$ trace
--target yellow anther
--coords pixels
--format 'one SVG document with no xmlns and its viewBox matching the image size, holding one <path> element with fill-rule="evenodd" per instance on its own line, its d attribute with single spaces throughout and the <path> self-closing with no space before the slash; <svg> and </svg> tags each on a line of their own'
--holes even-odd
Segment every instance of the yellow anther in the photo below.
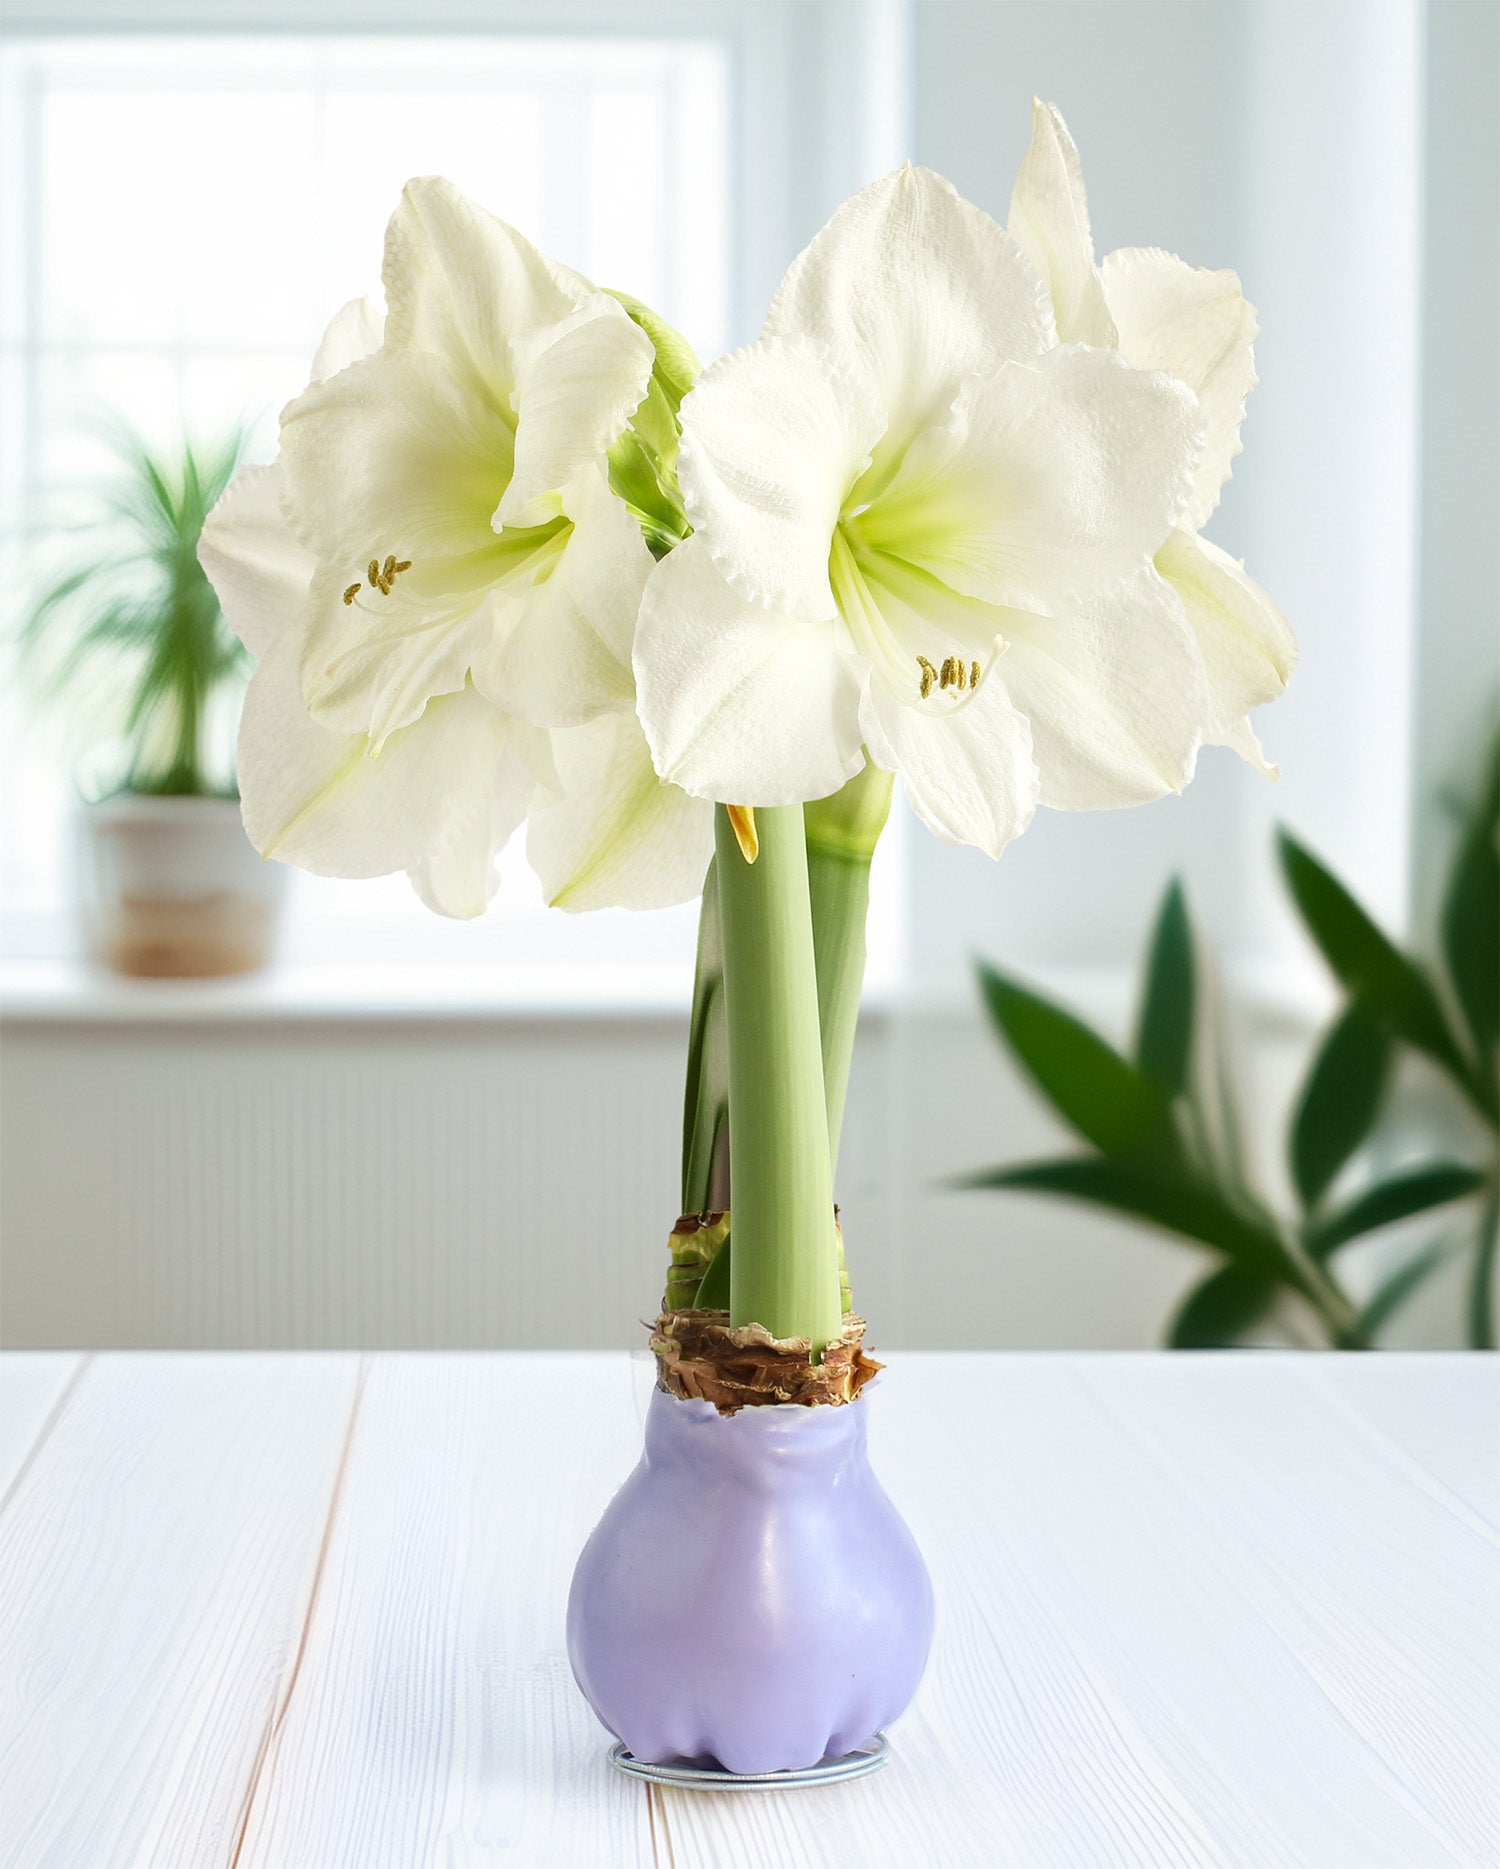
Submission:
<svg viewBox="0 0 1500 1869">
<path fill-rule="evenodd" d="M 383 562 L 378 558 L 372 558 L 367 567 L 367 580 L 371 589 L 387 597 L 391 594 L 395 578 L 401 573 L 410 570 L 412 566 L 412 560 L 398 560 L 394 553 L 388 553 Z M 360 587 L 356 585 L 352 588 L 357 592 Z M 345 602 L 351 602 L 352 598 L 346 597 Z"/>
<path fill-rule="evenodd" d="M 346 588 L 343 594 L 342 601 L 345 606 L 352 605 L 361 587 L 360 582 L 355 582 Z"/>
<path fill-rule="evenodd" d="M 922 699 L 927 699 L 936 685 L 944 691 L 951 689 L 961 692 L 979 685 L 982 669 L 979 660 L 967 661 L 951 653 L 944 659 L 939 669 L 925 656 L 919 654 L 916 658 L 920 672 L 920 691 Z"/>
</svg>

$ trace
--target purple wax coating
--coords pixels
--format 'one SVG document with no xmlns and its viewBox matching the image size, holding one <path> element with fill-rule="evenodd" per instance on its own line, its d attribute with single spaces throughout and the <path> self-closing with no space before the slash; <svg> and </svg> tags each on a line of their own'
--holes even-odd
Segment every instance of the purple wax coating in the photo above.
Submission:
<svg viewBox="0 0 1500 1869">
<path fill-rule="evenodd" d="M 707 1759 L 744 1774 L 802 1768 L 864 1745 L 900 1715 L 918 1685 L 930 1646 L 933 1595 L 916 1541 L 869 1469 L 865 1404 L 749 1407 L 724 1417 L 707 1401 L 678 1399 L 657 1388 L 651 1396 L 643 1458 L 607 1509 L 578 1559 L 568 1606 L 568 1646 L 575 1679 L 604 1725 L 643 1763 Z"/>
</svg>

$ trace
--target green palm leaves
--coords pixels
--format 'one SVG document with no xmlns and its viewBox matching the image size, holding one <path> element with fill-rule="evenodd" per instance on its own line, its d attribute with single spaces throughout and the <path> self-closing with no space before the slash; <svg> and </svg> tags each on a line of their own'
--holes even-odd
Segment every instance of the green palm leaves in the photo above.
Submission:
<svg viewBox="0 0 1500 1869">
<path fill-rule="evenodd" d="M 91 732 L 101 739 L 124 741 L 122 789 L 138 793 L 205 795 L 233 789 L 226 760 L 216 758 L 215 705 L 242 683 L 249 669 L 245 652 L 224 621 L 217 598 L 197 558 L 202 525 L 237 467 L 244 436 L 235 432 L 207 447 L 184 443 L 173 456 L 154 452 L 133 437 L 121 436 L 115 445 L 123 470 L 111 493 L 97 551 L 50 586 L 35 606 L 22 633 L 22 655 L 43 694 L 55 702 L 67 697 Z"/>
<path fill-rule="evenodd" d="M 1173 1347 L 1217 1346 L 1239 1342 L 1291 1293 L 1313 1314 L 1327 1343 L 1368 1348 L 1390 1317 L 1453 1250 L 1471 1242 L 1467 1335 L 1475 1347 L 1492 1347 L 1500 1147 L 1496 1057 L 1500 983 L 1500 752 L 1497 748 L 1463 831 L 1442 914 L 1442 961 L 1428 968 L 1395 947 L 1318 858 L 1284 832 L 1279 842 L 1283 872 L 1304 924 L 1344 991 L 1345 1002 L 1314 1054 L 1291 1119 L 1287 1158 L 1298 1212 L 1288 1217 L 1249 1182 L 1221 1069 L 1200 1017 L 1201 983 L 1185 896 L 1177 881 L 1167 890 L 1151 943 L 1134 1046 L 1127 1056 L 1069 1013 L 985 966 L 978 971 L 985 1007 L 1010 1052 L 1058 1114 L 1092 1147 L 1087 1155 L 997 1167 L 966 1178 L 961 1185 L 1052 1193 L 1142 1220 L 1215 1253 L 1218 1264 L 1190 1293 L 1168 1329 Z M 1391 1143 L 1390 1089 L 1397 1067 L 1408 1053 L 1421 1056 L 1469 1109 L 1473 1146 L 1440 1159 L 1409 1159 L 1382 1179 L 1358 1165 L 1396 1150 L 1370 1148 L 1378 1133 Z M 1480 1196 L 1447 1235 L 1402 1260 L 1362 1304 L 1356 1304 L 1338 1275 L 1337 1254 L 1379 1229 Z"/>
</svg>

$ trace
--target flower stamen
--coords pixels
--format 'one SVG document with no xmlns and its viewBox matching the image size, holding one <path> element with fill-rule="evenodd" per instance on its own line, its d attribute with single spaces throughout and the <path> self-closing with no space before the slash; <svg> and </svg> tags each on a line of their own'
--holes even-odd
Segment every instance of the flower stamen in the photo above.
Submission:
<svg viewBox="0 0 1500 1869">
<path fill-rule="evenodd" d="M 920 673 L 920 696 L 924 700 L 930 696 L 935 686 L 945 692 L 951 689 L 958 693 L 979 688 L 982 672 L 980 660 L 974 659 L 966 663 L 961 657 L 953 654 L 946 656 L 939 669 L 924 655 L 918 654 L 916 659 Z"/>
<path fill-rule="evenodd" d="M 366 581 L 372 590 L 387 597 L 391 594 L 396 576 L 413 568 L 411 560 L 397 560 L 394 553 L 389 553 L 383 562 L 377 557 L 370 560 L 366 568 Z M 344 589 L 342 601 L 345 606 L 354 605 L 364 583 L 357 581 Z"/>
</svg>

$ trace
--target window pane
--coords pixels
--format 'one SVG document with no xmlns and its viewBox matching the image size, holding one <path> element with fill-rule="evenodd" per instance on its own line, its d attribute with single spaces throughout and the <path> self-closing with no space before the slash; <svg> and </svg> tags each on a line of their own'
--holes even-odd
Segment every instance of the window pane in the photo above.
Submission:
<svg viewBox="0 0 1500 1869">
<path fill-rule="evenodd" d="M 0 274 L 3 278 L 4 534 L 32 542 L 37 575 L 64 569 L 75 546 L 58 529 L 87 517 L 98 481 L 112 466 L 104 424 L 120 418 L 156 444 L 250 423 L 254 459 L 274 453 L 276 412 L 301 389 L 322 326 L 346 299 L 378 288 L 384 226 L 409 175 L 441 173 L 558 258 L 652 302 L 709 357 L 724 347 L 728 323 L 728 84 L 722 47 L 678 40 L 220 37 L 42 42 L 0 49 L 7 182 L 0 198 Z M 66 894 L 68 785 L 59 776 L 54 734 L 11 694 L 0 700 L 0 898 L 7 907 L 55 908 Z M 597 953 L 679 959 L 691 954 L 691 915 L 546 921 L 518 846 L 502 859 L 503 895 L 480 938 L 551 958 Z M 378 945 L 437 955 L 476 935 L 442 926 L 417 905 L 404 879 L 345 885 L 298 877 L 295 889 L 307 938 L 352 920 Z"/>
</svg>

